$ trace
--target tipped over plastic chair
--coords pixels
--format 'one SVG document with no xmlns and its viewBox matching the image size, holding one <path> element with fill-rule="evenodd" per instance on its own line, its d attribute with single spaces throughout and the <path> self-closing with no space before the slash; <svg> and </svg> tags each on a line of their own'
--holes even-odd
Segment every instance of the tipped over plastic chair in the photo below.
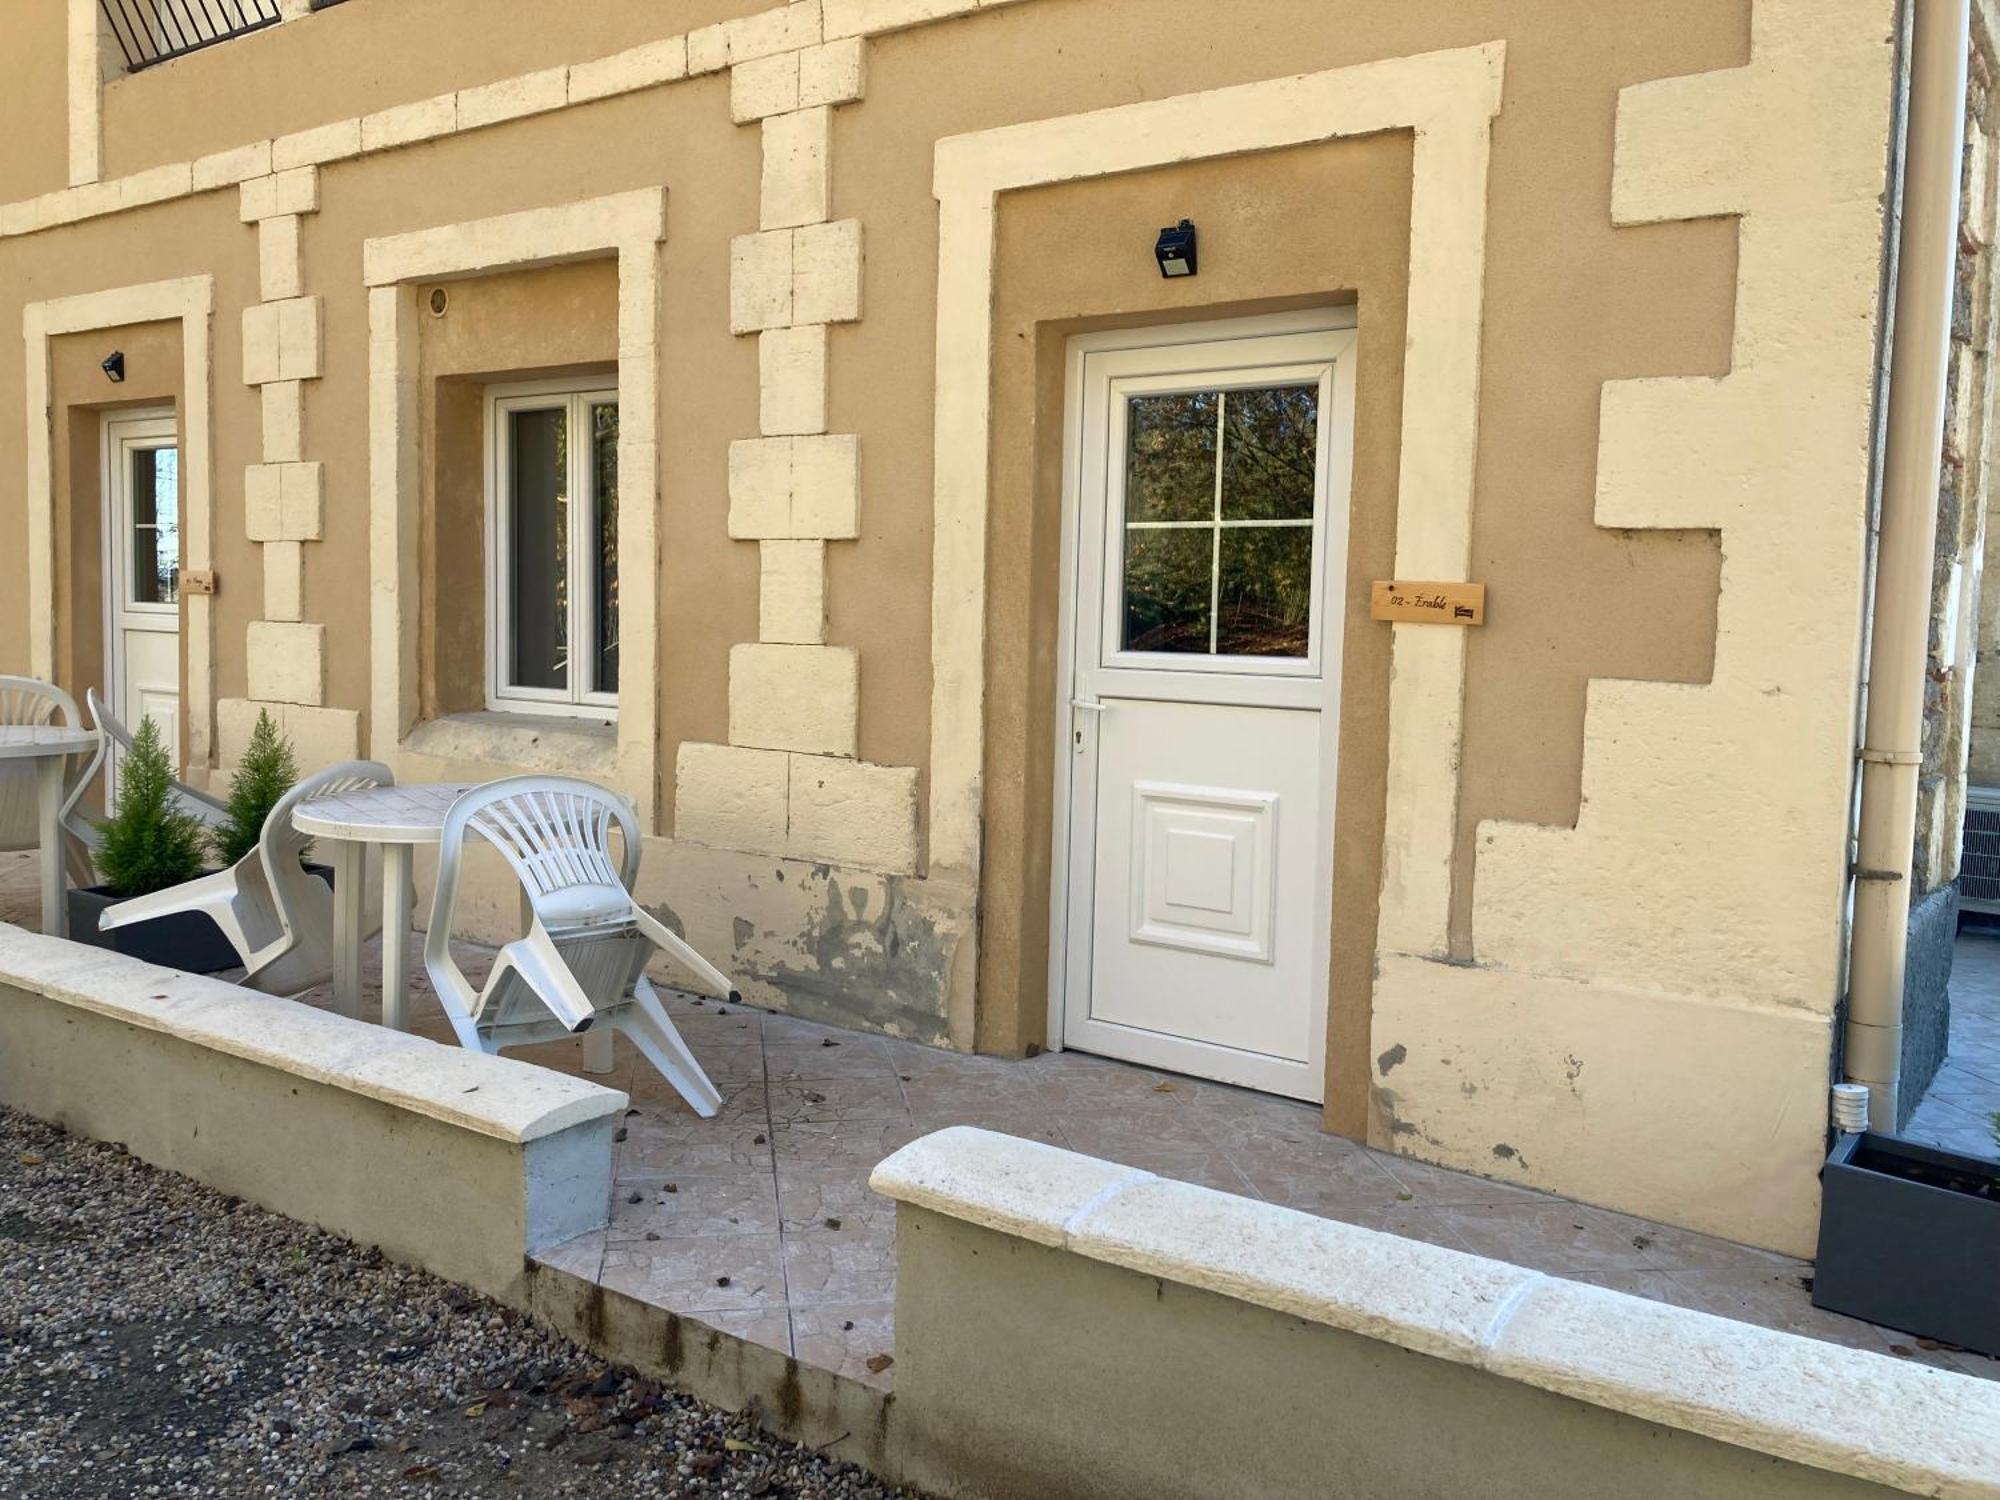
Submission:
<svg viewBox="0 0 2000 1500">
<path fill-rule="evenodd" d="M 24 850 L 40 848 L 39 771 L 31 758 L 0 761 L 0 850 Z M 0 675 L 0 724 L 84 729 L 74 698 L 58 686 L 37 678 Z M 101 743 L 95 755 L 79 754 L 65 771 L 59 819 L 64 832 L 64 858 L 72 879 L 86 884 L 94 878 L 89 857 L 96 845 L 95 827 L 72 815 L 104 754 Z"/>
<path fill-rule="evenodd" d="M 356 761 L 337 764 L 300 781 L 271 808 L 257 846 L 229 868 L 174 887 L 113 905 L 99 917 L 101 931 L 177 914 L 199 912 L 213 920 L 237 952 L 247 970 L 243 984 L 271 995 L 292 996 L 329 981 L 334 971 L 334 897 L 330 888 L 302 866 L 301 857 L 311 841 L 293 825 L 293 812 L 300 804 L 349 791 L 394 784 L 393 773 L 381 763 Z"/>
<path fill-rule="evenodd" d="M 426 937 L 425 962 L 430 979 L 463 1046 L 490 1052 L 580 1033 L 596 1025 L 624 1032 L 699 1116 L 715 1116 L 721 1096 L 682 1039 L 644 973 L 655 950 L 669 953 L 717 998 L 734 995 L 727 977 L 634 901 L 631 893 L 640 862 L 637 819 L 625 800 L 587 781 L 564 777 L 522 776 L 497 781 L 462 794 L 443 823 L 434 903 Z M 532 915 L 528 934 L 501 947 L 483 989 L 476 991 L 450 953 L 452 921 L 468 838 L 477 835 L 498 849 L 520 882 Z M 614 823 L 622 833 L 622 858 L 614 863 L 609 842 Z"/>
<path fill-rule="evenodd" d="M 131 752 L 134 735 L 108 707 L 94 687 L 86 690 L 86 704 L 99 742 L 69 784 L 61 812 L 61 822 L 68 836 L 73 875 L 86 885 L 95 879 L 94 862 L 101 840 L 96 824 L 105 816 L 103 805 L 89 799 L 91 788 L 96 784 L 114 744 L 123 752 Z M 169 786 L 175 807 L 210 829 L 220 827 L 228 816 L 225 802 L 173 778 Z"/>
</svg>

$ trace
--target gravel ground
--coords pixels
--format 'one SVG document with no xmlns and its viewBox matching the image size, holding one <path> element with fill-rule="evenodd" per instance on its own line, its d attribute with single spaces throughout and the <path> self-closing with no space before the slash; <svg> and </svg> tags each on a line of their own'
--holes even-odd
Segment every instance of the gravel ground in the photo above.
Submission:
<svg viewBox="0 0 2000 1500">
<path fill-rule="evenodd" d="M 76 1138 L 13 1111 L 0 1110 L 0 1495 L 12 1497 L 255 1496 L 768 1496 L 842 1500 L 901 1495 L 862 1471 L 772 1439 L 745 1421 L 611 1366 L 511 1310 L 335 1237 L 145 1165 L 119 1148 Z"/>
</svg>

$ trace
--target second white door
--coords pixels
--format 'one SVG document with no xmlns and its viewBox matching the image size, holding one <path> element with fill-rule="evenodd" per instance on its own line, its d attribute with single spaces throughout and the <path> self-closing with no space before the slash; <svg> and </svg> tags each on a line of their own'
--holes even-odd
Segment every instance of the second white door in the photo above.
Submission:
<svg viewBox="0 0 2000 1500">
<path fill-rule="evenodd" d="M 1057 965 L 1064 1045 L 1307 1099 L 1323 1096 L 1334 779 L 1353 395 L 1353 328 L 1325 313 L 1079 339 L 1071 354 L 1069 681 L 1059 712 L 1067 794 L 1059 798 L 1058 848 L 1067 848 Z"/>
<path fill-rule="evenodd" d="M 181 765 L 179 599 L 181 556 L 179 455 L 174 415 L 169 411 L 106 417 L 104 429 L 106 697 L 114 713 L 135 733 L 142 719 L 155 721 L 177 772 Z M 113 758 L 107 795 L 115 795 L 117 761 Z"/>
</svg>

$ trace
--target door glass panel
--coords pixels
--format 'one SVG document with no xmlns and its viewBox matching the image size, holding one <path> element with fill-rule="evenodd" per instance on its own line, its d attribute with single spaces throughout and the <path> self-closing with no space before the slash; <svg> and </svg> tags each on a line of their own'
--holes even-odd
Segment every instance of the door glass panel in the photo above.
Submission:
<svg viewBox="0 0 2000 1500">
<path fill-rule="evenodd" d="M 1286 385 L 1255 389 L 1140 396 L 1128 399 L 1121 646 L 1129 652 L 1299 658 L 1310 655 L 1313 540 L 1316 519 L 1319 394 L 1317 385 Z"/>
<path fill-rule="evenodd" d="M 512 591 L 510 606 L 512 683 L 517 686 L 566 690 L 568 666 L 568 467 L 566 410 L 560 407 L 509 412 L 510 502 L 509 550 Z"/>
<path fill-rule="evenodd" d="M 593 451 L 592 455 L 595 507 L 595 543 L 593 551 L 593 617 L 591 622 L 594 669 L 592 688 L 603 693 L 618 691 L 618 553 L 617 548 L 618 492 L 617 449 L 620 411 L 616 404 L 602 403 L 591 406 Z"/>
<path fill-rule="evenodd" d="M 1125 650 L 1207 654 L 1211 644 L 1211 583 L 1213 527 L 1127 528 L 1124 624 Z"/>
<path fill-rule="evenodd" d="M 1131 521 L 1203 521 L 1212 517 L 1214 502 L 1218 396 L 1213 391 L 1136 397 L 1129 400 L 1127 514 Z"/>
<path fill-rule="evenodd" d="M 1307 656 L 1312 566 L 1312 530 L 1305 526 L 1229 526 L 1221 530 L 1215 653 L 1221 655 L 1276 657 Z"/>
<path fill-rule="evenodd" d="M 1226 404 L 1222 482 L 1222 516 L 1226 520 L 1312 519 L 1316 488 L 1318 386 L 1295 386 L 1228 393 Z"/>
<path fill-rule="evenodd" d="M 175 447 L 130 449 L 131 573 L 132 604 L 170 605 L 177 602 L 180 549 L 178 502 L 178 453 Z"/>
</svg>

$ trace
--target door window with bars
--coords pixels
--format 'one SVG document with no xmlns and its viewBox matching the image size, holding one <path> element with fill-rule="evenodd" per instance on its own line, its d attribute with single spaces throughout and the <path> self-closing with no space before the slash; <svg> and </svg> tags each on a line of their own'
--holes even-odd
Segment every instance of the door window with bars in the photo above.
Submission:
<svg viewBox="0 0 2000 1500">
<path fill-rule="evenodd" d="M 618 684 L 618 401 L 615 389 L 545 385 L 495 390 L 488 405 L 491 458 L 489 489 L 489 702 L 493 708 L 609 717 L 616 709 Z"/>
</svg>

